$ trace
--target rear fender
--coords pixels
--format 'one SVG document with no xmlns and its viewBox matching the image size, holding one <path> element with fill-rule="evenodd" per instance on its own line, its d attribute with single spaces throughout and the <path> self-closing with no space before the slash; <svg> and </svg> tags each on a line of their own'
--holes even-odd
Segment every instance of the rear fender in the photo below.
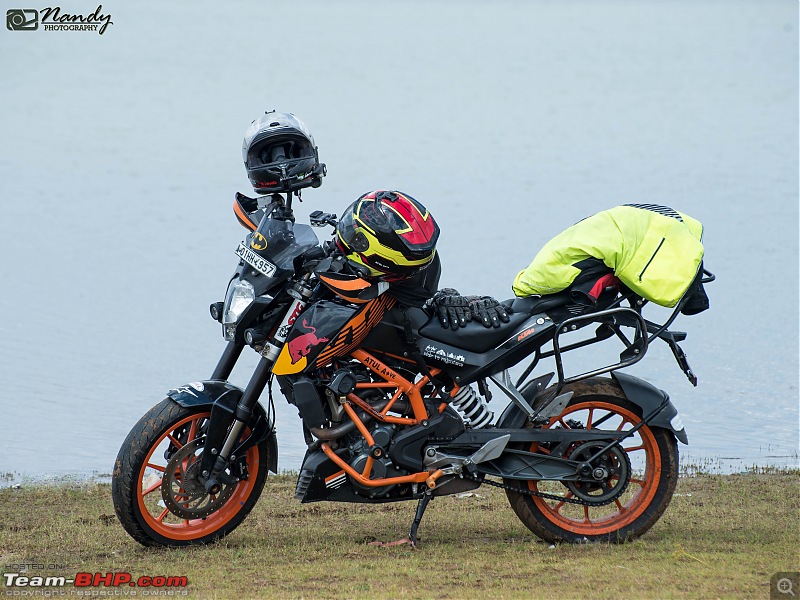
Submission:
<svg viewBox="0 0 800 600">
<path fill-rule="evenodd" d="M 673 432 L 677 439 L 688 446 L 688 436 L 676 408 L 669 399 L 668 393 L 643 380 L 633 376 L 617 372 L 611 372 L 612 377 L 619 385 L 628 400 L 641 408 L 643 417 L 657 411 L 648 421 L 648 425 L 659 427 Z"/>
<path fill-rule="evenodd" d="M 207 409 L 216 412 L 220 410 L 233 415 L 237 405 L 243 393 L 242 389 L 224 381 L 210 380 L 190 383 L 168 391 L 167 396 L 182 407 L 189 408 Z M 269 460 L 268 469 L 277 474 L 278 448 L 272 420 L 268 419 L 265 411 L 260 403 L 256 403 L 249 424 L 254 432 L 263 432 L 261 439 L 255 440 L 254 444 L 260 443 L 264 437 L 268 437 L 269 453 Z"/>
<path fill-rule="evenodd" d="M 649 420 L 648 424 L 672 431 L 678 440 L 688 445 L 688 437 L 676 408 L 671 402 L 667 393 L 645 381 L 633 376 L 613 371 L 612 377 L 619 385 L 627 399 L 641 408 L 643 418 L 658 410 Z M 525 425 L 526 415 L 512 402 L 506 408 L 498 420 L 497 427 L 502 428 L 521 428 Z M 548 384 L 554 374 L 550 373 L 533 380 L 524 386 L 519 392 L 532 407 L 535 400 Z"/>
</svg>

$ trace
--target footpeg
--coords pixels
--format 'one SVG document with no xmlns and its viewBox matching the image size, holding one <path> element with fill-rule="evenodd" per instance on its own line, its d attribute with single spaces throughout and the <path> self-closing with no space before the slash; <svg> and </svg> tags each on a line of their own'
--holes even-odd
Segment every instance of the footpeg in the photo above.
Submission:
<svg viewBox="0 0 800 600">
<path fill-rule="evenodd" d="M 496 459 L 500 457 L 504 451 L 510 439 L 510 434 L 495 438 L 487 442 L 479 449 L 464 461 L 464 466 L 468 468 L 469 466 Z"/>
<path fill-rule="evenodd" d="M 490 440 L 468 457 L 444 454 L 431 448 L 424 461 L 431 474 L 425 482 L 430 489 L 436 488 L 436 481 L 444 475 L 460 475 L 465 468 L 470 474 L 475 475 L 475 465 L 498 458 L 502 455 L 511 438 L 510 433 Z"/>
</svg>

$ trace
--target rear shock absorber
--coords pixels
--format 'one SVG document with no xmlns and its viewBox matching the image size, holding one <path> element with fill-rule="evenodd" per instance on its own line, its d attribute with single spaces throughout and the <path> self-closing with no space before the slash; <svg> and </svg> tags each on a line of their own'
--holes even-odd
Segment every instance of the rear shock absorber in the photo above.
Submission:
<svg viewBox="0 0 800 600">
<path fill-rule="evenodd" d="M 485 400 L 475 392 L 475 391 L 470 385 L 459 388 L 451 398 L 450 404 L 457 410 L 467 424 L 473 428 L 482 428 L 490 424 L 494 415 L 489 409 Z"/>
</svg>

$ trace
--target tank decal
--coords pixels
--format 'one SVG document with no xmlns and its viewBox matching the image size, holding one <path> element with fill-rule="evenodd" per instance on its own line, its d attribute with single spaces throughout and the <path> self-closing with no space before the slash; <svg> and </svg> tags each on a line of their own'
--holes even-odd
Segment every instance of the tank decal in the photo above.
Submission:
<svg viewBox="0 0 800 600">
<path fill-rule="evenodd" d="M 365 303 L 381 294 L 388 288 L 387 284 L 380 282 L 376 284 L 372 284 L 361 278 L 354 276 L 337 273 L 327 273 L 320 276 L 320 280 L 330 289 L 339 296 L 348 301 L 359 304 Z"/>
<path fill-rule="evenodd" d="M 390 309 L 396 302 L 395 298 L 384 294 L 360 306 L 355 313 L 323 350 L 316 359 L 316 367 L 320 368 L 326 366 L 333 357 L 344 356 L 358 347 L 370 331 L 381 319 L 386 311 Z"/>
<path fill-rule="evenodd" d="M 288 375 L 302 372 L 308 365 L 313 363 L 316 356 L 352 316 L 355 311 L 351 308 L 328 302 L 323 301 L 314 305 L 302 313 L 294 322 L 273 368 L 273 372 L 277 375 Z"/>
</svg>

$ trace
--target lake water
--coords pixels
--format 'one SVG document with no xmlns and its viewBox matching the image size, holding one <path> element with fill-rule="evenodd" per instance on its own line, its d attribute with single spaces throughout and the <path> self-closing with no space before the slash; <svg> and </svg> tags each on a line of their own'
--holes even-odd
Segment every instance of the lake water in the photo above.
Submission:
<svg viewBox="0 0 800 600">
<path fill-rule="evenodd" d="M 104 32 L 0 31 L 3 80 L 0 86 L 0 381 L 0 472 L 16 477 L 110 472 L 117 450 L 132 424 L 172 386 L 208 377 L 224 345 L 218 325 L 208 317 L 208 304 L 221 299 L 236 262 L 234 250 L 244 233 L 230 211 L 234 191 L 250 192 L 239 156 L 245 126 L 267 108 L 295 112 L 309 124 L 330 172 L 321 189 L 307 191 L 298 219 L 317 209 L 339 212 L 362 192 L 380 187 L 406 190 L 429 206 L 441 226 L 442 285 L 508 298 L 512 279 L 550 237 L 588 214 L 626 202 L 672 205 L 705 223 L 706 264 L 719 278 L 707 288 L 713 309 L 675 324 L 690 333 L 684 346 L 701 385 L 690 386 L 665 347 L 656 347 L 631 372 L 669 391 L 691 439 L 683 455 L 730 471 L 753 465 L 798 465 L 798 5 L 789 1 L 602 1 L 510 2 L 346 2 L 192 3 L 191 8 L 152 2 L 102 4 L 114 23 Z M 304 446 L 295 410 L 277 397 L 281 469 L 298 469 Z M 247 350 L 231 379 L 244 387 L 257 358 Z M 88 14 L 97 4 L 76 0 L 62 10 Z"/>
</svg>

